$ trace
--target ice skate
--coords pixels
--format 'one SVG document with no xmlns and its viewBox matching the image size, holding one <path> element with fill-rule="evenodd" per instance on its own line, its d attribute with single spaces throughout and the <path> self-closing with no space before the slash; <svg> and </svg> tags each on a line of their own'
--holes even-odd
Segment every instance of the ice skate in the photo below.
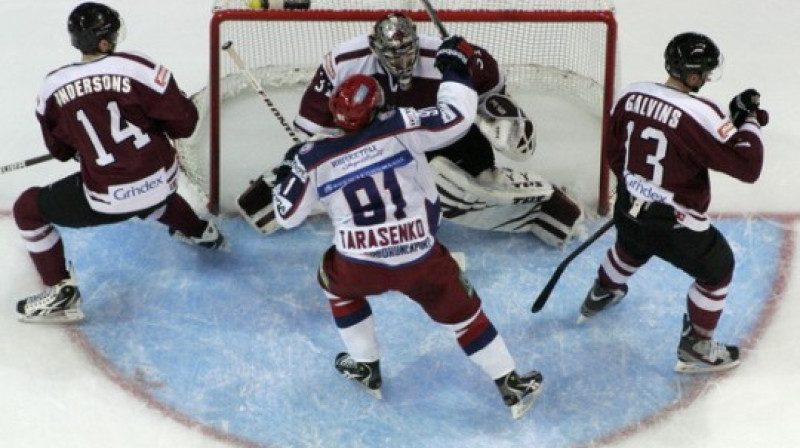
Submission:
<svg viewBox="0 0 800 448">
<path fill-rule="evenodd" d="M 514 371 L 496 380 L 495 381 L 504 402 L 509 407 L 513 419 L 519 419 L 532 408 L 541 392 L 543 376 L 537 371 L 533 370 L 521 376 Z"/>
<path fill-rule="evenodd" d="M 37 323 L 64 323 L 77 322 L 83 319 L 84 315 L 80 307 L 81 299 L 79 290 L 73 278 L 68 278 L 38 294 L 19 301 L 17 305 L 18 320 L 22 322 Z"/>
<path fill-rule="evenodd" d="M 382 399 L 382 394 L 380 388 L 382 383 L 379 365 L 379 361 L 369 362 L 359 362 L 354 360 L 348 353 L 342 352 L 337 355 L 335 361 L 335 369 L 343 376 L 354 381 L 364 388 L 369 394 L 378 399 Z"/>
<path fill-rule="evenodd" d="M 610 306 L 615 305 L 625 297 L 628 291 L 627 285 L 623 285 L 617 290 L 610 291 L 602 287 L 597 279 L 596 279 L 592 288 L 588 293 L 581 307 L 580 314 L 577 320 L 578 325 L 582 323 L 596 314 Z"/>
<path fill-rule="evenodd" d="M 740 364 L 738 347 L 721 343 L 711 339 L 700 338 L 693 334 L 692 327 L 687 315 L 684 315 L 683 329 L 680 342 L 677 351 L 678 361 L 675 367 L 675 371 L 681 373 L 697 373 L 712 372 L 730 369 Z"/>
<path fill-rule="evenodd" d="M 200 237 L 190 237 L 185 235 L 181 232 L 170 228 L 169 235 L 178 240 L 187 244 L 194 245 L 210 249 L 220 249 L 225 247 L 225 239 L 211 219 L 206 222 L 206 226 Z"/>
</svg>

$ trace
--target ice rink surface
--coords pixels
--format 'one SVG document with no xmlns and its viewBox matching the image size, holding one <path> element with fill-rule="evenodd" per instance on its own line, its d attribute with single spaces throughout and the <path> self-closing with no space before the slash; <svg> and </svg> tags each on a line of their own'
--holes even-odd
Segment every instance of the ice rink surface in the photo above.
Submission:
<svg viewBox="0 0 800 448">
<path fill-rule="evenodd" d="M 788 1 L 618 1 L 621 82 L 664 79 L 662 51 L 671 36 L 687 30 L 705 32 L 718 43 L 726 57 L 723 78 L 702 91 L 723 103 L 744 88 L 757 87 L 773 121 L 764 129 L 768 156 L 762 178 L 753 186 L 714 176 L 712 207 L 737 256 L 737 275 L 718 335 L 746 348 L 742 365 L 728 374 L 708 378 L 680 377 L 671 373 L 686 279 L 662 265 L 649 266 L 632 284 L 650 295 L 610 311 L 608 318 L 576 330 L 571 322 L 610 234 L 571 265 L 547 307 L 538 316 L 528 313 L 529 303 L 564 254 L 512 236 L 480 233 L 480 245 L 467 241 L 477 234 L 446 225 L 442 237 L 452 248 L 468 253 L 470 276 L 521 366 L 542 369 L 547 387 L 537 408 L 521 422 L 511 423 L 485 379 L 461 355 L 450 339 L 401 298 L 374 303 L 386 352 L 387 401 L 372 403 L 331 372 L 331 358 L 341 347 L 313 279 L 314 259 L 326 245 L 326 223 L 313 220 L 296 234 L 278 235 L 276 240 L 259 237 L 236 219 L 222 222 L 233 243 L 230 253 L 207 254 L 176 245 L 158 230 L 138 222 L 90 232 L 63 232 L 69 253 L 76 262 L 89 318 L 81 327 L 65 328 L 17 324 L 13 310 L 15 301 L 41 287 L 8 212 L 18 193 L 30 185 L 48 183 L 74 170 L 76 165 L 51 162 L 0 176 L 1 297 L 0 354 L 0 439 L 3 447 L 73 447 L 388 446 L 458 446 L 777 447 L 798 446 L 800 351 L 794 341 L 799 332 L 797 221 L 797 129 L 790 124 L 798 88 L 787 50 L 800 39 L 797 13 Z M 0 115 L 6 145 L 0 165 L 44 153 L 32 107 L 43 74 L 77 58 L 64 29 L 65 18 L 76 2 L 49 0 L 46 8 L 20 0 L 4 0 L 0 10 L 9 22 L 0 32 L 7 64 L 3 72 L 4 102 Z M 206 2 L 131 0 L 110 3 L 124 15 L 128 30 L 122 48 L 139 50 L 171 68 L 184 90 L 193 93 L 206 85 L 209 6 Z M 236 293 L 249 290 L 263 291 L 269 309 Z M 202 303 L 193 302 L 197 286 L 206 291 Z M 404 327 L 391 317 L 399 315 L 410 320 Z M 306 386 L 298 391 L 293 382 L 299 377 Z M 138 238 L 124 238 L 129 228 Z M 535 110 L 539 121 L 548 112 Z"/>
</svg>

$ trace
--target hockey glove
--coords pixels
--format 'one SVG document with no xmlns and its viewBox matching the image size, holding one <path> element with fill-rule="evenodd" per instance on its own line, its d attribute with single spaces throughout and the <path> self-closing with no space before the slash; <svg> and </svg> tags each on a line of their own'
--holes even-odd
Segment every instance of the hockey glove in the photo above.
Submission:
<svg viewBox="0 0 800 448">
<path fill-rule="evenodd" d="M 730 113 L 733 124 L 738 128 L 742 126 L 747 118 L 751 115 L 755 117 L 760 126 L 764 126 L 769 122 L 769 116 L 767 112 L 759 108 L 760 104 L 760 95 L 758 91 L 752 88 L 744 91 L 734 97 L 729 104 Z"/>
<path fill-rule="evenodd" d="M 276 176 L 273 185 L 279 184 L 284 179 L 291 174 L 295 156 L 296 156 L 300 149 L 306 143 L 299 143 L 292 146 L 284 155 L 282 162 L 275 168 L 271 172 Z"/>
<path fill-rule="evenodd" d="M 265 174 L 252 181 L 246 190 L 237 197 L 237 204 L 240 212 L 244 219 L 258 231 L 264 234 L 270 234 L 280 228 L 275 218 L 272 201 L 272 188 L 275 183 L 272 172 L 266 172 Z"/>
<path fill-rule="evenodd" d="M 262 234 L 271 234 L 281 227 L 275 219 L 272 200 L 272 188 L 292 172 L 292 163 L 302 144 L 296 144 L 286 152 L 282 161 L 278 166 L 266 172 L 251 182 L 246 190 L 237 197 L 237 204 L 240 212 L 246 221 Z"/>
<path fill-rule="evenodd" d="M 469 76 L 469 69 L 468 65 L 470 60 L 474 54 L 474 48 L 465 40 L 459 36 L 450 36 L 442 42 L 436 54 L 434 66 L 443 73 L 448 70 L 457 72 L 465 76 Z"/>
</svg>

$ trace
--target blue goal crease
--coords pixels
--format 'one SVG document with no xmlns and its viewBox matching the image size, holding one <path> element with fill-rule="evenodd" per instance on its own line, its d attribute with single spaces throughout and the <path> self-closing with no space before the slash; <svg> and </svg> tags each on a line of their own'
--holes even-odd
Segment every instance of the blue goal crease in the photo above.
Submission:
<svg viewBox="0 0 800 448">
<path fill-rule="evenodd" d="M 300 228 L 263 237 L 237 218 L 220 218 L 221 228 L 229 242 L 229 252 L 213 252 L 171 240 L 162 226 L 138 221 L 77 231 L 62 229 L 67 251 L 76 268 L 87 318 L 79 330 L 119 375 L 142 387 L 141 394 L 221 437 L 247 441 L 246 445 L 280 448 L 316 446 L 335 447 L 486 447 L 575 447 L 595 443 L 652 419 L 695 396 L 715 376 L 687 377 L 672 372 L 687 290 L 692 280 L 668 264 L 653 259 L 630 280 L 630 292 L 624 301 L 581 326 L 574 324 L 581 301 L 592 282 L 601 258 L 614 239 L 611 230 L 569 265 L 541 313 L 530 314 L 531 303 L 559 263 L 579 242 L 559 251 L 545 246 L 529 235 L 480 231 L 444 223 L 439 238 L 452 250 L 467 254 L 467 275 L 483 301 L 484 308 L 523 371 L 534 368 L 543 372 L 545 389 L 534 410 L 520 422 L 513 422 L 492 382 L 462 354 L 450 332 L 428 319 L 417 305 L 395 293 L 371 300 L 381 346 L 384 400 L 376 400 L 334 372 L 332 359 L 344 348 L 315 277 L 320 255 L 331 243 L 330 227 L 322 217 L 314 217 Z M 756 329 L 779 275 L 786 235 L 773 221 L 724 218 L 714 222 L 730 241 L 738 263 L 717 337 L 729 343 L 741 343 Z"/>
</svg>

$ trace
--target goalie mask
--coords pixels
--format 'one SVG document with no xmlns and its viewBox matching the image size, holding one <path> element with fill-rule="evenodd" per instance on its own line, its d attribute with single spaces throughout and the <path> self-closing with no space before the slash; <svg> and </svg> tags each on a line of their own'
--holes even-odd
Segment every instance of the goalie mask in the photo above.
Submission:
<svg viewBox="0 0 800 448">
<path fill-rule="evenodd" d="M 409 17 L 399 13 L 389 13 L 374 25 L 373 33 L 369 36 L 369 45 L 383 68 L 396 79 L 401 89 L 406 90 L 410 89 L 413 71 L 419 56 L 419 41 L 415 25 Z"/>
<path fill-rule="evenodd" d="M 479 104 L 477 126 L 492 145 L 494 149 L 515 161 L 524 161 L 533 155 L 536 147 L 535 125 L 514 102 L 510 97 L 500 94 L 492 94 Z"/>
</svg>

